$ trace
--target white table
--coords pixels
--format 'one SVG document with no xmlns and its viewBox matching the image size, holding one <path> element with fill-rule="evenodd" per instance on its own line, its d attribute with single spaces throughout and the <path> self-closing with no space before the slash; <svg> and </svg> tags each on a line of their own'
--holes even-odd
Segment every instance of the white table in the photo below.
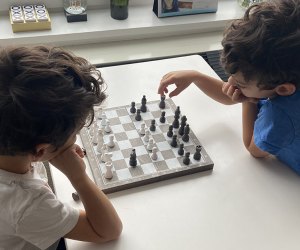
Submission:
<svg viewBox="0 0 300 250">
<path fill-rule="evenodd" d="M 207 97 L 193 85 L 192 85 L 179 96 L 172 99 L 187 116 L 192 128 L 214 162 L 215 166 L 212 172 L 204 172 L 152 184 L 108 195 L 123 221 L 124 228 L 121 238 L 117 241 L 100 245 L 75 241 L 67 239 L 67 249 L 78 250 L 92 250 L 96 249 L 111 250 L 221 250 L 298 250 L 300 246 L 300 178 L 293 171 L 274 159 L 260 160 L 251 157 L 243 145 L 241 135 L 241 105 L 225 106 L 215 102 Z M 218 77 L 200 56 L 191 56 L 172 59 L 112 67 L 102 69 L 102 74 L 108 85 L 107 91 L 109 95 L 106 106 L 119 106 L 128 104 L 132 101 L 139 101 L 144 93 L 149 101 L 158 99 L 157 88 L 161 77 L 169 71 L 183 69 L 193 69 L 201 71 L 215 77 Z M 74 190 L 67 178 L 56 169 L 52 167 L 53 178 L 58 198 L 77 207 L 82 207 L 81 202 L 77 203 L 72 199 L 71 194 Z"/>
</svg>

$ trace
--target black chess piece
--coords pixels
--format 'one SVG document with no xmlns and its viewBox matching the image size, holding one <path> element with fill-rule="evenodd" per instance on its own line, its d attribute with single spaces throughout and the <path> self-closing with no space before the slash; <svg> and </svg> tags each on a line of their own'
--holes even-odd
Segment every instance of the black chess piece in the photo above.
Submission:
<svg viewBox="0 0 300 250">
<path fill-rule="evenodd" d="M 183 162 L 185 165 L 189 165 L 190 163 L 190 158 L 189 158 L 190 156 L 190 152 L 186 152 L 184 158 L 183 157 Z"/>
<path fill-rule="evenodd" d="M 155 119 L 153 119 L 152 121 L 151 119 L 151 124 L 149 130 L 150 128 L 150 131 L 154 132 L 156 129 L 155 123 Z"/>
<path fill-rule="evenodd" d="M 181 123 L 179 128 L 178 133 L 180 136 L 183 136 L 184 132 L 185 124 L 183 123 Z"/>
<path fill-rule="evenodd" d="M 180 116 L 181 111 L 180 110 L 180 106 L 177 106 L 176 110 L 175 111 L 175 117 L 179 118 Z"/>
<path fill-rule="evenodd" d="M 159 108 L 161 109 L 165 109 L 165 100 L 166 96 L 162 95 L 161 98 L 161 100 L 159 104 Z"/>
<path fill-rule="evenodd" d="M 167 136 L 171 138 L 173 135 L 173 127 L 174 126 L 170 125 L 167 133 Z"/>
<path fill-rule="evenodd" d="M 131 104 L 130 113 L 134 114 L 136 112 L 135 103 L 136 102 L 131 102 Z"/>
<path fill-rule="evenodd" d="M 141 110 L 139 109 L 137 109 L 135 119 L 137 121 L 141 121 L 142 120 L 141 113 L 140 114 Z"/>
<path fill-rule="evenodd" d="M 179 155 L 181 156 L 184 155 L 184 144 L 183 143 L 179 145 L 178 154 Z"/>
<path fill-rule="evenodd" d="M 172 140 L 170 144 L 172 147 L 177 147 L 178 143 L 177 142 L 177 135 L 173 135 Z"/>
<path fill-rule="evenodd" d="M 189 133 L 190 131 L 189 124 L 187 124 L 184 129 L 184 133 L 182 137 L 182 139 L 184 142 L 188 142 L 189 140 Z"/>
<path fill-rule="evenodd" d="M 166 114 L 165 111 L 162 111 L 161 115 L 160 120 L 161 123 L 165 123 L 166 120 L 165 115 Z"/>
<path fill-rule="evenodd" d="M 185 124 L 184 125 L 185 127 L 186 123 L 187 119 L 185 115 L 184 114 L 181 118 L 181 125 Z"/>
<path fill-rule="evenodd" d="M 147 111 L 146 102 L 147 102 L 146 97 L 144 94 L 143 97 L 141 101 L 141 107 L 140 108 L 141 112 L 145 113 Z"/>
<path fill-rule="evenodd" d="M 198 161 L 202 160 L 201 159 L 201 152 L 200 154 L 202 147 L 199 145 L 197 145 L 196 148 L 196 152 L 194 154 L 193 158 Z"/>
<path fill-rule="evenodd" d="M 137 166 L 137 162 L 135 149 L 132 149 L 132 151 L 130 155 L 129 164 L 129 165 L 133 167 Z"/>
<path fill-rule="evenodd" d="M 174 119 L 174 120 L 172 124 L 174 129 L 175 127 L 176 129 L 179 128 L 179 116 L 178 118 L 175 114 Z"/>
</svg>

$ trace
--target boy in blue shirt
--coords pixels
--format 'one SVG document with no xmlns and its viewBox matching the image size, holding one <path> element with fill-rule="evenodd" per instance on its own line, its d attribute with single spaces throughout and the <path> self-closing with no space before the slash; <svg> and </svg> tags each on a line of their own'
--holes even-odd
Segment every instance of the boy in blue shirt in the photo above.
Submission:
<svg viewBox="0 0 300 250">
<path fill-rule="evenodd" d="M 192 83 L 213 99 L 226 105 L 242 103 L 243 135 L 243 142 L 248 151 L 255 157 L 265 157 L 270 154 L 275 156 L 300 174 L 300 63 L 300 2 L 296 0 L 276 0 L 253 5 L 246 11 L 243 18 L 233 21 L 224 33 L 221 61 L 225 69 L 230 75 L 228 82 L 223 82 L 205 75 L 200 72 L 187 70 L 183 71 L 170 72 L 163 77 L 157 92 L 162 95 L 169 92 L 167 87 L 172 84 L 176 85 L 175 91 L 170 92 L 169 97 L 178 95 Z"/>
</svg>

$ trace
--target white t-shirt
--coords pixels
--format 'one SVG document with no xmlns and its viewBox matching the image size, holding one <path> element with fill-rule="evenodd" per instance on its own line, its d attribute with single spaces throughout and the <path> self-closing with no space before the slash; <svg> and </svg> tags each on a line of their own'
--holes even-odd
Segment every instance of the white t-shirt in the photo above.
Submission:
<svg viewBox="0 0 300 250">
<path fill-rule="evenodd" d="M 40 173 L 43 172 L 40 165 L 35 165 L 30 171 L 25 174 L 17 174 L 5 171 L 0 169 L 0 250 L 9 250 L 46 249 L 67 233 L 71 231 L 77 223 L 79 216 L 79 210 L 75 209 L 70 206 L 59 201 L 56 197 L 47 183 L 46 179 L 41 177 Z"/>
</svg>

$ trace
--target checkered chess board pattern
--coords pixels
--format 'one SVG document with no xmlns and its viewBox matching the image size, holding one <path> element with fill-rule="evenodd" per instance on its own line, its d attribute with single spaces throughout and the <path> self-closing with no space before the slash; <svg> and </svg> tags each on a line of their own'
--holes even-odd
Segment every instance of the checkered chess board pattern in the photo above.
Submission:
<svg viewBox="0 0 300 250">
<path fill-rule="evenodd" d="M 165 109 L 160 109 L 158 105 L 160 101 L 147 102 L 147 113 L 141 113 L 142 121 L 135 121 L 135 114 L 130 113 L 130 105 L 113 108 L 103 109 L 102 114 L 105 114 L 110 123 L 111 133 L 104 133 L 104 143 L 107 143 L 109 135 L 114 135 L 115 146 L 107 151 L 112 153 L 113 173 L 113 178 L 109 180 L 103 177 L 106 170 L 105 165 L 100 159 L 101 155 L 96 150 L 97 146 L 93 144 L 88 128 L 83 128 L 80 133 L 83 144 L 96 184 L 106 193 L 110 193 L 175 177 L 213 169 L 213 163 L 203 146 L 201 152 L 201 160 L 196 162 L 193 158 L 196 146 L 201 144 L 191 129 L 189 134 L 190 138 L 189 142 L 183 142 L 178 134 L 178 139 L 179 143 L 184 143 L 184 150 L 191 153 L 190 164 L 185 166 L 182 161 L 185 156 L 178 155 L 178 147 L 174 148 L 170 145 L 171 139 L 167 135 L 168 129 L 174 119 L 174 112 L 176 107 L 171 99 L 166 99 L 166 105 Z M 152 160 L 150 156 L 152 154 L 146 149 L 147 144 L 139 133 L 140 126 L 144 122 L 148 130 L 153 119 L 156 121 L 156 129 L 154 132 L 150 131 L 150 136 L 154 141 L 154 146 L 158 148 L 158 160 Z M 129 166 L 129 160 L 132 149 L 135 149 L 138 163 L 136 167 Z M 166 111 L 166 122 L 161 124 L 159 120 L 162 111 Z M 97 119 L 98 126 L 101 128 L 101 120 Z M 140 104 L 135 104 L 138 109 Z"/>
</svg>

